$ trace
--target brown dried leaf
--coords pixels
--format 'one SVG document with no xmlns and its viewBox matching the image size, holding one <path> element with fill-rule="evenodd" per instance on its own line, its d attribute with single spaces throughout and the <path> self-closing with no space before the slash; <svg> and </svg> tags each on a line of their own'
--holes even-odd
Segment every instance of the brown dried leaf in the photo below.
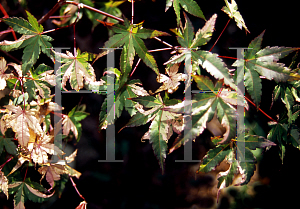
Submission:
<svg viewBox="0 0 300 209">
<path fill-rule="evenodd" d="M 10 78 L 11 76 L 11 74 L 5 74 L 5 72 L 7 69 L 6 60 L 2 57 L 0 57 L 0 90 L 3 90 L 6 86 L 6 80 Z"/>
<path fill-rule="evenodd" d="M 178 73 L 177 74 L 179 66 L 178 64 L 175 64 L 169 68 L 166 68 L 166 72 L 169 76 L 169 77 L 163 74 L 159 74 L 159 75 L 157 78 L 157 82 L 162 83 L 164 84 L 158 89 L 157 89 L 155 93 L 165 90 L 169 91 L 168 92 L 168 93 L 172 93 L 176 91 L 177 90 L 180 83 L 179 81 L 184 81 L 186 80 L 188 76 L 186 74 Z"/>
<path fill-rule="evenodd" d="M 66 162 L 69 163 L 73 162 L 75 158 L 77 155 L 77 148 L 72 154 L 67 157 L 65 157 Z"/>
<path fill-rule="evenodd" d="M 78 132 L 76 127 L 70 118 L 66 115 L 64 115 L 63 118 L 62 122 L 63 126 L 63 135 L 67 135 L 66 136 L 70 133 L 71 130 L 75 136 L 76 140 L 78 136 Z"/>
<path fill-rule="evenodd" d="M 0 173 L 0 188 L 5 195 L 6 195 L 6 196 L 8 200 L 9 195 L 8 194 L 8 180 L 7 178 L 1 170 Z"/>
<path fill-rule="evenodd" d="M 31 143 L 33 142 L 28 143 L 28 149 L 31 153 L 31 158 L 33 161 L 34 162 L 39 164 L 43 164 L 48 162 L 48 154 L 53 155 L 61 155 L 66 154 L 58 148 L 58 147 L 51 143 L 50 142 L 52 138 L 52 136 L 45 135 L 42 137 L 38 137 L 36 142 Z"/>
<path fill-rule="evenodd" d="M 4 120 L 5 128 L 12 128 L 14 132 L 18 133 L 17 134 L 17 138 L 19 143 L 22 147 L 27 147 L 30 138 L 29 129 L 30 128 L 37 134 L 42 136 L 43 132 L 37 118 L 33 115 L 35 115 L 35 110 L 31 109 L 27 110 L 23 110 L 20 106 L 8 105 L 4 106 L 4 107 L 14 114 L 6 114 L 2 116 L 1 120 Z"/>
</svg>

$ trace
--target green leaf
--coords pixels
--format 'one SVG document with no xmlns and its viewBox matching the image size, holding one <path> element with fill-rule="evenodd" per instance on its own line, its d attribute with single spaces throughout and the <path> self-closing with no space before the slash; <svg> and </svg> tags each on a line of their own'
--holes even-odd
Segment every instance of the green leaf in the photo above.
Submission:
<svg viewBox="0 0 300 209">
<path fill-rule="evenodd" d="M 152 69 L 153 69 L 156 74 L 159 74 L 159 71 L 156 62 L 154 58 L 148 51 L 144 43 L 140 38 L 134 37 L 133 36 L 133 41 L 134 47 L 136 51 L 136 52 L 139 56 L 144 62 L 146 65 Z"/>
<path fill-rule="evenodd" d="M 223 161 L 226 157 L 227 156 L 231 154 L 232 150 L 229 144 L 224 144 L 226 145 L 219 145 L 216 147 L 212 149 L 210 149 L 204 157 L 200 166 L 198 170 L 198 172 L 204 172 L 206 173 L 212 170 Z"/>
<path fill-rule="evenodd" d="M 49 43 L 52 41 L 52 38 L 46 35 L 42 35 L 43 30 L 43 26 L 39 25 L 36 19 L 28 11 L 27 13 L 29 22 L 21 18 L 10 18 L 2 19 L 5 23 L 12 27 L 15 31 L 24 35 L 15 41 L 4 41 L 0 42 L 0 49 L 7 51 L 13 50 L 15 49 L 24 48 L 22 59 L 22 64 L 23 62 L 22 68 L 23 74 L 26 74 L 30 68 L 34 65 L 39 57 L 41 51 L 49 57 L 53 58 L 50 48 L 53 46 Z"/>
<path fill-rule="evenodd" d="M 285 82 L 293 77 L 289 69 L 281 63 L 276 63 L 279 59 L 284 57 L 298 48 L 280 47 L 266 47 L 265 49 L 261 49 L 261 44 L 264 33 L 263 31 L 259 36 L 254 39 L 249 45 L 248 49 L 245 53 L 243 60 L 238 60 L 232 65 L 239 67 L 244 66 L 245 72 L 245 86 L 247 90 L 250 94 L 256 105 L 259 106 L 262 86 L 261 85 L 261 80 L 258 74 L 259 74 L 270 80 L 274 80 L 277 82 Z"/>
<path fill-rule="evenodd" d="M 48 66 L 43 64 L 41 64 L 35 70 L 31 70 L 30 69 L 28 78 L 26 75 L 26 81 L 24 85 L 29 95 L 29 101 L 34 100 L 32 99 L 36 98 L 37 91 L 35 91 L 36 88 L 41 98 L 49 98 L 51 92 L 50 87 L 55 85 L 56 83 L 55 79 L 56 77 L 53 73 L 54 70 Z"/>
<path fill-rule="evenodd" d="M 217 16 L 217 14 L 214 14 L 205 24 L 203 28 L 198 30 L 196 34 L 195 38 L 192 43 L 190 47 L 193 48 L 207 44 L 208 41 L 210 41 L 212 34 L 214 30 L 216 20 Z"/>
<path fill-rule="evenodd" d="M 187 12 L 197 17 L 199 17 L 205 20 L 205 18 L 202 11 L 197 3 L 193 0 L 179 0 L 180 3 L 183 9 Z"/>
<path fill-rule="evenodd" d="M 198 4 L 193 0 L 167 0 L 166 3 L 165 13 L 173 4 L 173 6 L 176 16 L 177 25 L 179 26 L 180 22 L 180 6 L 187 12 L 197 17 L 199 17 L 205 20 L 206 20 L 204 15 Z"/>
<path fill-rule="evenodd" d="M 164 174 L 164 164 L 166 156 L 167 148 L 168 150 L 167 141 L 169 139 L 166 139 L 167 135 L 166 133 L 170 132 L 169 131 L 168 129 L 170 128 L 168 124 L 163 120 L 163 117 L 164 111 L 159 111 L 151 124 L 149 128 L 149 132 L 146 134 L 149 134 L 149 139 L 152 144 L 153 150 L 159 162 L 159 164 L 162 170 L 162 174 Z"/>
<path fill-rule="evenodd" d="M 237 86 L 234 83 L 233 79 L 230 77 L 228 69 L 220 58 L 218 58 L 218 55 L 213 53 L 201 50 L 197 50 L 199 51 L 192 51 L 192 59 L 199 64 L 217 79 L 224 79 L 224 83 L 229 86 L 235 90 L 237 90 Z"/>
<path fill-rule="evenodd" d="M 245 181 L 242 183 L 243 185 L 248 183 L 253 175 L 256 168 L 255 165 L 256 160 L 252 152 L 247 148 L 246 148 L 243 150 L 238 149 L 238 146 L 237 148 L 237 153 L 239 162 L 241 169 L 241 173 L 243 174 Z"/>
<path fill-rule="evenodd" d="M 230 18 L 234 18 L 238 27 L 241 29 L 242 29 L 242 27 L 248 32 L 250 33 L 246 26 L 244 21 L 239 11 L 237 11 L 238 9 L 236 2 L 233 0 L 231 0 L 231 3 L 228 2 L 228 0 L 225 0 L 226 6 L 223 7 L 222 10 L 223 11 L 227 14 L 228 14 Z"/>
<path fill-rule="evenodd" d="M 292 94 L 290 88 L 286 88 L 284 95 L 284 98 L 283 96 L 282 100 L 285 105 L 287 109 L 288 122 L 290 126 L 292 124 L 293 120 L 292 116 L 293 114 L 292 108 L 294 104 L 294 99 Z"/>
<path fill-rule="evenodd" d="M 144 135 L 141 140 L 148 139 L 152 144 L 153 150 L 158 160 L 163 174 L 164 170 L 164 164 L 166 156 L 167 148 L 168 148 L 167 143 L 169 139 L 173 135 L 172 125 L 174 130 L 175 126 L 178 128 L 180 127 L 176 124 L 176 120 L 180 117 L 180 114 L 173 113 L 164 108 L 169 105 L 173 105 L 178 103 L 178 100 L 169 100 L 167 95 L 163 101 L 159 94 L 156 97 L 148 96 L 133 98 L 132 99 L 144 107 L 138 109 L 139 113 L 138 111 L 123 128 L 127 127 L 138 126 L 143 125 L 151 121 L 151 124 L 148 131 Z"/>
<path fill-rule="evenodd" d="M 283 141 L 289 141 L 287 140 L 288 134 L 287 129 L 287 125 L 285 124 L 274 122 L 269 122 L 269 127 L 270 125 L 271 129 L 268 134 L 267 137 L 267 139 L 275 143 L 279 146 L 280 150 L 279 154 L 281 158 L 283 164 L 283 160 L 285 155 L 285 146 L 283 143 Z"/>
<path fill-rule="evenodd" d="M 4 146 L 6 151 L 6 152 L 10 154 L 15 155 L 17 154 L 17 147 L 15 143 L 13 142 L 13 138 L 5 138 L 5 137 L 1 135 L 0 138 L 0 154 L 2 153 Z"/>
<path fill-rule="evenodd" d="M 261 99 L 262 89 L 261 78 L 260 78 L 258 73 L 252 68 L 247 68 L 246 66 L 245 71 L 244 83 L 246 88 L 251 96 L 251 97 L 256 105 L 259 106 Z M 249 66 L 251 66 L 250 64 Z"/>
<path fill-rule="evenodd" d="M 135 54 L 135 52 L 133 44 L 132 38 L 130 38 L 128 44 L 129 45 L 124 45 L 122 51 L 120 61 L 120 67 L 122 74 L 120 80 L 120 85 L 122 86 L 127 80 L 132 69 L 133 62 Z"/>
<path fill-rule="evenodd" d="M 185 27 L 183 31 L 183 35 L 185 43 L 184 43 L 186 47 L 187 47 L 191 46 L 192 40 L 193 42 L 194 34 L 194 28 L 191 22 L 186 14 L 184 12 L 185 20 L 186 20 Z"/>
<path fill-rule="evenodd" d="M 125 2 L 124 0 L 122 1 L 110 1 L 102 3 L 102 4 L 99 10 L 100 10 L 109 14 L 113 15 L 117 17 L 121 17 L 122 15 L 122 13 L 118 6 Z M 118 21 L 114 19 L 98 13 L 94 13 L 92 16 L 88 16 L 90 20 L 91 20 L 93 24 L 92 29 L 93 29 L 100 23 L 96 20 L 98 19 L 103 21 L 106 20 L 106 22 L 111 23 L 118 23 Z M 84 11 L 88 11 L 90 10 L 86 10 Z"/>
<path fill-rule="evenodd" d="M 148 51 L 142 39 L 151 38 L 156 37 L 154 36 L 168 35 L 167 33 L 155 30 L 151 30 L 142 28 L 139 26 L 143 23 L 137 24 L 130 24 L 129 26 L 128 20 L 125 20 L 124 26 L 122 25 L 114 25 L 110 27 L 117 34 L 113 36 L 105 43 L 104 48 L 116 48 L 124 45 L 128 46 L 124 49 L 128 51 L 122 51 L 121 65 L 121 69 L 127 73 L 132 66 L 132 62 L 134 53 L 134 50 L 147 66 L 154 70 L 155 74 L 159 74 L 159 70 L 158 70 L 156 62 L 154 58 Z M 107 54 L 107 50 L 99 55 L 98 55 L 96 59 L 106 54 Z M 127 66 L 124 66 L 124 60 L 128 59 L 130 63 L 126 63 Z M 126 75 L 123 76 L 122 85 L 126 80 Z M 129 67 L 130 64 L 130 68 Z"/>
<path fill-rule="evenodd" d="M 26 202 L 28 200 L 30 200 L 34 202 L 42 203 L 47 198 L 51 197 L 54 193 L 47 195 L 32 187 L 32 185 L 36 185 L 28 179 L 27 178 L 25 182 L 22 182 L 18 181 L 13 183 L 8 186 L 11 191 L 16 192 L 14 199 L 14 202 L 15 208 L 21 207 L 19 208 L 25 208 L 24 206 L 24 202 Z"/>
<path fill-rule="evenodd" d="M 261 136 L 253 135 L 248 135 L 246 136 L 245 136 L 244 142 L 246 148 L 253 150 L 255 150 L 257 148 L 264 148 L 268 146 L 276 146 L 276 144 L 271 141 L 268 140 Z M 239 142 L 237 139 L 236 142 Z"/>
</svg>

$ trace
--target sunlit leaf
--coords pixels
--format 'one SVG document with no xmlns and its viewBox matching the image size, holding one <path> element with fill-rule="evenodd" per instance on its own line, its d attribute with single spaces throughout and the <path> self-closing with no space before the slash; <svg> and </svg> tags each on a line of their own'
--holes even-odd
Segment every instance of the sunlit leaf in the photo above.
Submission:
<svg viewBox="0 0 300 209">
<path fill-rule="evenodd" d="M 51 50 L 49 49 L 53 46 L 49 43 L 52 41 L 52 38 L 46 35 L 42 35 L 43 30 L 44 30 L 42 25 L 38 24 L 36 18 L 31 15 L 27 10 L 26 12 L 28 17 L 28 21 L 22 18 L 17 18 L 15 17 L 2 19 L 2 21 L 10 26 L 17 32 L 24 35 L 16 41 L 4 41 L 0 42 L 0 49 L 7 51 L 13 50 L 15 49 L 24 48 L 22 59 L 22 70 L 25 74 L 36 62 L 40 55 L 41 51 L 49 57 L 52 58 Z"/>
<path fill-rule="evenodd" d="M 240 29 L 244 28 L 246 31 L 250 33 L 246 26 L 244 21 L 239 11 L 237 11 L 238 9 L 238 7 L 235 1 L 236 0 L 231 0 L 231 3 L 228 2 L 228 0 L 225 0 L 226 6 L 223 7 L 222 10 L 223 11 L 227 14 L 228 14 L 230 18 L 234 18 L 234 21 L 235 19 L 237 25 Z"/>
</svg>

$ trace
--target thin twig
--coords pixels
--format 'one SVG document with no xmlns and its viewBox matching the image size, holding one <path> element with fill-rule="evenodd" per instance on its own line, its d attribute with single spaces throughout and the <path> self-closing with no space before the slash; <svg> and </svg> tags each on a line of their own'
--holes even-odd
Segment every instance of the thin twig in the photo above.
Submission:
<svg viewBox="0 0 300 209">
<path fill-rule="evenodd" d="M 224 58 L 225 58 L 237 60 L 238 59 L 234 57 L 224 56 L 219 56 L 217 57 Z"/>
<path fill-rule="evenodd" d="M 155 52 L 160 51 L 171 50 L 174 48 L 169 47 L 171 48 L 164 48 L 151 50 L 148 50 L 148 52 Z"/>
<path fill-rule="evenodd" d="M 133 70 L 130 75 L 130 78 L 132 76 L 135 71 L 141 60 L 141 58 L 139 58 L 139 59 Z"/>
<path fill-rule="evenodd" d="M 9 16 L 6 11 L 3 7 L 1 3 L 0 4 L 0 9 L 2 12 L 4 16 L 3 18 L 8 18 Z M 9 31 L 12 32 L 14 39 L 17 40 L 16 34 L 15 34 L 14 30 Z"/>
<path fill-rule="evenodd" d="M 22 63 L 22 62 L 10 54 L 5 51 L 4 51 L 0 49 L 0 52 L 4 53 L 4 54 L 14 60 L 17 64 L 21 65 Z"/>
<path fill-rule="evenodd" d="M 0 166 L 0 172 L 4 166 L 14 158 L 14 156 L 11 156 L 7 161 Z"/>
<path fill-rule="evenodd" d="M 223 33 L 227 27 L 231 19 L 232 18 L 230 18 L 227 23 L 223 29 L 221 33 L 217 39 L 212 47 L 209 51 L 210 53 L 214 47 Z"/>
<path fill-rule="evenodd" d="M 87 5 L 80 3 L 71 1 L 67 1 L 62 4 L 72 4 L 78 6 L 80 4 L 81 4 L 82 7 L 98 13 L 102 14 L 106 16 L 117 20 L 123 23 L 125 21 L 122 19 L 117 17 L 110 14 L 94 8 Z"/>
<path fill-rule="evenodd" d="M 161 40 L 160 38 L 156 37 L 153 38 L 164 44 L 170 47 L 174 48 L 172 45 L 166 42 Z"/>
<path fill-rule="evenodd" d="M 73 186 L 75 189 L 78 195 L 85 201 L 85 199 L 80 193 L 76 186 L 76 185 L 71 176 L 69 176 Z"/>
<path fill-rule="evenodd" d="M 271 120 L 275 122 L 278 122 L 276 120 L 271 117 L 261 109 L 258 107 L 259 112 L 260 111 L 267 117 Z M 245 96 L 245 99 L 249 102 L 254 106 L 257 107 L 250 99 Z"/>
<path fill-rule="evenodd" d="M 132 4 L 132 15 L 131 24 L 133 24 L 134 14 L 134 0 L 131 0 Z"/>
<path fill-rule="evenodd" d="M 65 1 L 66 0 L 58 0 L 58 1 L 50 11 L 39 20 L 38 21 L 39 25 L 40 24 L 44 23 L 47 19 L 48 20 L 50 16 L 56 12 L 60 7 L 64 5 Z"/>
</svg>

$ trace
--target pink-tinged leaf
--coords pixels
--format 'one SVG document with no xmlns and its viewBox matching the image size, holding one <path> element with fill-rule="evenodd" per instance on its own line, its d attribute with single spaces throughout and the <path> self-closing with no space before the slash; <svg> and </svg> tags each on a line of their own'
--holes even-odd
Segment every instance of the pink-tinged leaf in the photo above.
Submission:
<svg viewBox="0 0 300 209">
<path fill-rule="evenodd" d="M 12 75 L 10 74 L 6 74 L 5 72 L 7 69 L 6 60 L 2 57 L 0 57 L 0 90 L 3 90 L 6 86 L 6 80 L 12 77 Z"/>
<path fill-rule="evenodd" d="M 22 110 L 21 106 L 7 105 L 3 107 L 5 107 L 6 108 L 14 114 L 7 114 L 2 116 L 1 120 L 4 120 L 6 128 L 12 128 L 15 133 L 16 131 L 18 141 L 21 146 L 26 147 L 29 141 L 30 136 L 29 132 L 29 128 L 33 130 L 37 135 L 42 135 L 43 131 L 40 126 L 39 121 L 34 115 L 35 115 L 35 113 L 33 109 L 26 110 Z"/>
<path fill-rule="evenodd" d="M 169 76 L 169 77 L 163 74 L 159 74 L 157 77 L 157 82 L 162 83 L 164 84 L 161 87 L 155 91 L 155 93 L 165 90 L 169 91 L 168 92 L 168 93 L 172 93 L 176 91 L 177 90 L 180 83 L 179 81 L 184 81 L 186 80 L 188 76 L 186 74 L 178 73 L 177 74 L 179 66 L 178 64 L 175 64 L 169 68 L 166 68 L 166 72 Z"/>
<path fill-rule="evenodd" d="M 66 90 L 65 86 L 68 79 L 72 89 L 79 90 L 83 88 L 83 80 L 84 80 L 89 83 L 90 82 L 95 82 L 96 78 L 93 67 L 91 65 L 88 61 L 92 61 L 90 60 L 96 56 L 87 52 L 83 53 L 82 54 L 78 48 L 76 55 L 75 57 L 71 52 L 68 52 L 67 50 L 66 54 L 62 53 L 59 53 L 55 52 L 56 55 L 61 57 L 63 58 L 61 62 L 64 63 L 61 67 L 61 70 L 63 74 L 62 81 L 62 88 Z"/>
<path fill-rule="evenodd" d="M 28 184 L 25 183 L 25 184 L 29 191 L 35 195 L 36 196 L 43 198 L 48 198 L 52 196 L 53 196 L 54 192 L 52 194 L 48 195 L 44 194 L 28 185 Z"/>
<path fill-rule="evenodd" d="M 86 201 L 82 201 L 76 208 L 77 209 L 86 209 L 87 205 L 87 202 Z"/>
<path fill-rule="evenodd" d="M 70 132 L 71 130 L 75 136 L 76 140 L 78 136 L 78 132 L 76 127 L 71 119 L 66 115 L 64 115 L 63 118 L 62 122 L 63 126 L 63 133 L 64 135 L 68 135 Z"/>
<path fill-rule="evenodd" d="M 24 201 L 20 201 L 17 205 L 14 206 L 14 209 L 25 209 Z"/>
<path fill-rule="evenodd" d="M 0 173 L 0 190 L 6 195 L 7 199 L 9 198 L 8 193 L 8 180 L 7 178 L 1 170 Z"/>
</svg>

